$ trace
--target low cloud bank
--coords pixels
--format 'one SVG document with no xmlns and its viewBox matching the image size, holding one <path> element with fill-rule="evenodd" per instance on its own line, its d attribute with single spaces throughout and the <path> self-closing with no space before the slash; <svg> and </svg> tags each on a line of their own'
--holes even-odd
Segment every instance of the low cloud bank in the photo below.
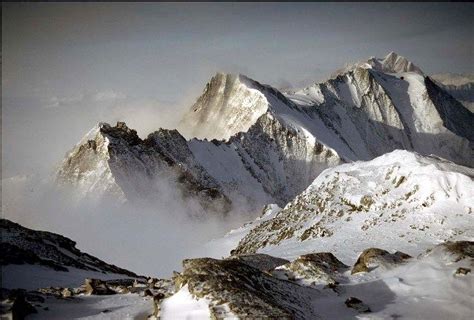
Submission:
<svg viewBox="0 0 474 320">
<path fill-rule="evenodd" d="M 114 199 L 77 198 L 77 191 L 59 187 L 50 180 L 39 179 L 35 176 L 19 176 L 2 180 L 2 184 L 4 200 L 2 206 L 4 217 L 31 228 L 55 232 L 70 238 L 78 243 L 78 248 L 108 262 L 141 274 L 162 277 L 170 277 L 173 270 L 181 270 L 181 259 L 212 255 L 211 251 L 206 253 L 204 246 L 209 240 L 221 236 L 231 229 L 252 218 L 247 213 L 234 210 L 225 217 L 204 210 L 195 199 L 184 198 L 173 182 L 165 179 L 160 181 L 160 191 L 153 200 L 147 200 L 122 203 Z"/>
</svg>

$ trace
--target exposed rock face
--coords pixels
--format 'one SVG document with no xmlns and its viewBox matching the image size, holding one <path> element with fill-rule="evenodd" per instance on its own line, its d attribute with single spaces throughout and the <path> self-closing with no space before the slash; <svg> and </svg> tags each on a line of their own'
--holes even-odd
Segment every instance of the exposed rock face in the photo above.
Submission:
<svg viewBox="0 0 474 320">
<path fill-rule="evenodd" d="M 282 205 L 305 188 L 320 171 L 341 161 L 331 150 L 314 141 L 308 141 L 303 132 L 285 126 L 270 114 L 260 118 L 247 133 L 237 135 L 227 142 L 200 140 L 194 139 L 187 142 L 176 130 L 160 130 L 149 135 L 146 140 L 141 141 L 133 130 L 125 129 L 123 124 L 112 127 L 107 124 L 100 124 L 98 128 L 83 139 L 67 157 L 58 173 L 58 181 L 63 184 L 71 184 L 79 188 L 84 195 L 114 195 L 126 200 L 135 200 L 153 196 L 160 192 L 160 181 L 175 181 L 184 198 L 191 197 L 198 199 L 203 207 L 212 211 L 224 212 L 229 211 L 231 200 L 252 210 L 273 201 Z M 95 137 L 95 150 L 90 146 L 90 135 Z"/>
<path fill-rule="evenodd" d="M 178 287 L 188 285 L 189 292 L 199 298 L 205 297 L 211 300 L 210 310 L 212 316 L 218 319 L 223 319 L 228 314 L 227 307 L 234 316 L 242 318 L 303 319 L 317 319 L 317 315 L 313 311 L 311 305 L 311 299 L 314 294 L 312 290 L 287 281 L 277 279 L 236 259 L 222 260 L 203 258 L 183 261 L 183 273 L 174 279 Z"/>
<path fill-rule="evenodd" d="M 433 255 L 440 255 L 444 256 L 445 260 L 452 262 L 457 262 L 463 260 L 469 260 L 474 267 L 474 241 L 448 241 L 437 246 L 431 250 L 429 250 L 427 254 L 428 256 Z"/>
<path fill-rule="evenodd" d="M 457 270 L 456 268 L 455 275 L 468 275 L 466 274 L 471 273 L 471 269 L 467 268 L 459 267 Z"/>
<path fill-rule="evenodd" d="M 345 301 L 346 306 L 350 308 L 352 308 L 360 312 L 364 313 L 369 312 L 371 311 L 369 307 L 362 302 L 361 300 L 354 297 L 351 297 Z"/>
<path fill-rule="evenodd" d="M 63 184 L 71 184 L 79 189 L 85 196 L 89 195 L 100 196 L 107 195 L 118 196 L 124 200 L 151 199 L 159 194 L 162 188 L 177 188 L 186 197 L 196 198 L 204 208 L 208 208 L 213 211 L 228 212 L 230 202 L 222 193 L 214 179 L 208 175 L 202 167 L 193 161 L 191 153 L 184 138 L 175 130 L 168 130 L 162 129 L 149 135 L 147 139 L 141 141 L 135 130 L 129 129 L 123 122 L 118 122 L 115 128 L 103 122 L 92 130 L 68 155 L 58 172 L 58 181 Z"/>
<path fill-rule="evenodd" d="M 433 248 L 429 253 L 413 258 L 398 251 L 393 254 L 381 249 L 371 248 L 365 250 L 354 267 L 366 272 L 378 264 L 378 272 L 353 274 L 346 272 L 350 268 L 329 252 L 325 252 L 305 254 L 268 272 L 267 266 L 274 264 L 277 258 L 262 254 L 245 256 L 245 261 L 236 257 L 220 260 L 207 258 L 183 260 L 183 272 L 175 275 L 174 279 L 177 290 L 184 287 L 190 292 L 195 299 L 206 299 L 212 318 L 223 319 L 230 317 L 260 319 L 316 319 L 351 318 L 360 313 L 372 312 L 374 318 L 389 318 L 395 314 L 394 309 L 390 307 L 395 303 L 397 312 L 411 318 L 422 315 L 423 319 L 433 311 L 425 311 L 425 306 L 431 305 L 442 318 L 452 315 L 466 315 L 471 312 L 469 296 L 463 298 L 459 305 L 464 311 L 456 311 L 439 304 L 440 297 L 456 294 L 447 289 L 447 293 L 431 292 L 436 285 L 440 285 L 439 290 L 450 287 L 452 282 L 456 282 L 456 290 L 461 290 L 461 295 L 470 295 L 471 287 L 469 283 L 472 279 L 466 266 L 472 259 L 473 242 L 464 241 L 444 243 Z M 414 304 L 424 303 L 422 309 L 413 309 L 411 304 L 406 305 L 409 299 L 415 299 Z M 249 263 L 258 261 L 256 269 Z M 423 297 L 423 303 L 414 297 Z M 300 251 L 301 247 L 294 249 Z"/>
<path fill-rule="evenodd" d="M 37 313 L 36 309 L 31 303 L 32 295 L 24 291 L 20 290 L 9 290 L 1 289 L 1 302 L 0 315 L 2 319 L 24 320 L 28 315 Z M 27 297 L 29 298 L 27 301 Z"/>
<path fill-rule="evenodd" d="M 88 295 L 108 295 L 115 294 L 116 292 L 110 289 L 104 281 L 97 279 L 86 279 L 85 282 L 85 293 Z"/>
<path fill-rule="evenodd" d="M 333 255 L 330 253 L 323 252 L 321 253 L 315 253 L 303 255 L 289 263 L 275 268 L 272 273 L 277 277 L 294 281 L 304 284 L 316 285 L 318 284 L 329 285 L 333 285 L 337 284 L 340 277 L 339 273 L 348 269 L 348 267 L 340 261 Z"/>
<path fill-rule="evenodd" d="M 58 271 L 63 271 L 67 272 L 69 270 L 64 267 L 59 263 L 53 261 L 40 258 L 37 254 L 30 250 L 25 250 L 13 244 L 7 243 L 0 243 L 0 248 L 2 255 L 0 258 L 0 265 L 4 266 L 5 265 L 13 264 L 17 265 L 30 264 L 34 264 L 46 266 Z"/>
<path fill-rule="evenodd" d="M 463 165 L 473 166 L 473 128 L 466 128 L 474 119 L 474 115 L 456 101 L 446 92 L 421 75 L 413 72 L 392 74 L 365 67 L 356 67 L 329 80 L 286 95 L 296 103 L 307 106 L 315 119 L 320 118 L 328 129 L 337 137 L 338 143 L 323 141 L 346 160 L 368 160 L 396 149 L 412 150 L 425 155 L 434 154 Z"/>
<path fill-rule="evenodd" d="M 460 102 L 449 95 L 446 95 L 429 77 L 425 77 L 425 84 L 427 93 L 436 108 L 443 123 L 444 127 L 450 130 L 458 136 L 465 138 L 469 141 L 474 142 L 474 130 L 472 125 L 470 125 L 474 119 L 473 113 L 462 106 Z"/>
<path fill-rule="evenodd" d="M 353 274 L 361 272 L 368 272 L 375 268 L 379 267 L 383 267 L 387 268 L 402 262 L 412 257 L 409 255 L 398 251 L 391 255 L 388 251 L 376 248 L 370 248 L 363 251 L 356 262 L 352 269 L 351 273 Z"/>
<path fill-rule="evenodd" d="M 199 138 L 216 139 L 227 139 L 239 132 L 245 132 L 252 126 L 261 115 L 267 111 L 268 104 L 264 96 L 261 92 L 249 85 L 247 85 L 253 81 L 243 76 L 217 73 L 206 86 L 203 93 L 182 120 L 180 126 L 184 129 L 191 129 L 187 133 L 191 136 Z"/>
<path fill-rule="evenodd" d="M 0 260 L 2 266 L 13 265 L 20 265 L 24 264 L 45 266 L 56 271 L 67 272 L 70 267 L 84 270 L 126 275 L 133 277 L 138 277 L 135 273 L 129 271 L 107 263 L 77 249 L 74 241 L 60 235 L 48 232 L 31 230 L 6 219 L 0 219 L 0 231 L 2 235 L 2 244 L 1 242 L 2 255 Z"/>
<path fill-rule="evenodd" d="M 458 166 L 439 158 L 425 157 L 405 151 L 395 151 L 370 161 L 343 165 L 324 171 L 307 190 L 290 202 L 272 218 L 259 222 L 244 236 L 233 254 L 264 253 L 272 254 L 272 246 L 279 246 L 279 250 L 285 251 L 285 247 L 291 248 L 297 244 L 303 246 L 307 240 L 312 250 L 328 250 L 353 255 L 367 248 L 373 242 L 388 248 L 393 245 L 393 239 L 397 239 L 397 246 L 407 246 L 421 238 L 427 244 L 457 236 L 470 237 L 474 235 L 468 227 L 474 223 L 472 213 L 474 194 L 470 190 L 474 190 L 473 182 L 474 170 L 469 168 Z M 350 245 L 346 242 L 351 239 Z"/>
</svg>

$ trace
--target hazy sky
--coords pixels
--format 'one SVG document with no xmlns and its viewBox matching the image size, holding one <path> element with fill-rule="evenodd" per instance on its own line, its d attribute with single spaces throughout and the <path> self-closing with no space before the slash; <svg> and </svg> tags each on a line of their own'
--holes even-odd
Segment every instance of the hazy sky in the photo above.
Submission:
<svg viewBox="0 0 474 320">
<path fill-rule="evenodd" d="M 180 110 L 193 102 L 211 76 L 218 71 L 243 73 L 261 82 L 278 86 L 299 85 L 324 78 L 346 63 L 377 56 L 383 56 L 392 50 L 407 57 L 429 74 L 443 72 L 474 73 L 473 44 L 474 4 L 470 3 L 224 3 L 42 3 L 2 3 L 2 88 L 4 156 L 4 169 L 17 173 L 20 159 L 36 160 L 28 143 L 43 142 L 52 160 L 58 158 L 97 121 L 134 117 L 131 121 L 136 125 L 142 121 L 137 115 L 156 110 L 154 117 L 144 117 L 148 120 L 147 131 L 154 122 L 172 126 L 168 111 Z M 61 131 L 61 137 L 52 134 L 53 130 Z M 20 146 L 22 135 L 26 142 Z"/>
</svg>

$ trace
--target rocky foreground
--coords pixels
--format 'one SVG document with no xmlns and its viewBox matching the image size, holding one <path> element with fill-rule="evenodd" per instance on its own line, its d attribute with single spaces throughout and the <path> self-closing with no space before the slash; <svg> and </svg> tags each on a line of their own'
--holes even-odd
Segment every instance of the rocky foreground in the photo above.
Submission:
<svg viewBox="0 0 474 320">
<path fill-rule="evenodd" d="M 323 252 L 305 254 L 291 261 L 262 254 L 237 255 L 222 259 L 201 258 L 184 260 L 182 273 L 175 272 L 173 279 L 127 279 L 113 280 L 85 279 L 84 284 L 78 287 L 51 287 L 34 290 L 16 290 L 2 289 L 2 317 L 21 319 L 28 315 L 33 319 L 59 319 L 67 314 L 72 317 L 89 316 L 100 319 L 122 318 L 151 319 L 207 318 L 220 319 L 228 318 L 251 319 L 350 319 L 360 315 L 369 315 L 373 318 L 400 318 L 467 319 L 472 312 L 474 252 L 474 242 L 459 241 L 442 243 L 415 258 L 401 252 L 390 252 L 377 248 L 369 248 L 361 253 L 354 265 L 347 266 L 331 253 Z"/>
</svg>

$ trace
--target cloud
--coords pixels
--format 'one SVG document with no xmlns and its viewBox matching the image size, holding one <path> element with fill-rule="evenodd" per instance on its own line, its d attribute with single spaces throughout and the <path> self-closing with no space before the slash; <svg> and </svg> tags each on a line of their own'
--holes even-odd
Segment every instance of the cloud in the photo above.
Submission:
<svg viewBox="0 0 474 320">
<path fill-rule="evenodd" d="M 45 108 L 74 107 L 86 103 L 97 103 L 106 104 L 115 103 L 126 99 L 127 97 L 124 93 L 114 90 L 110 89 L 101 91 L 85 93 L 78 93 L 74 95 L 70 96 L 64 96 L 60 97 L 56 96 L 51 97 L 48 102 L 45 106 Z"/>
<path fill-rule="evenodd" d="M 2 210 L 5 217 L 30 228 L 55 232 L 70 238 L 77 242 L 78 248 L 108 262 L 144 275 L 163 277 L 170 277 L 173 270 L 180 270 L 182 259 L 212 254 L 203 252 L 203 245 L 212 239 L 220 237 L 227 231 L 240 225 L 247 220 L 253 220 L 251 216 L 235 211 L 229 214 L 226 218 L 205 211 L 195 199 L 185 197 L 176 184 L 175 178 L 164 174 L 156 181 L 159 192 L 153 195 L 153 199 L 125 203 L 104 197 L 99 199 L 92 196 L 85 199 L 77 199 L 78 190 L 74 188 L 59 187 L 48 179 L 41 179 L 37 175 L 17 176 L 7 179 L 2 179 Z"/>
<path fill-rule="evenodd" d="M 83 94 L 78 94 L 78 95 L 67 97 L 62 97 L 54 96 L 50 98 L 49 102 L 44 106 L 47 108 L 55 108 L 68 106 L 72 106 L 81 102 L 85 99 Z"/>
<path fill-rule="evenodd" d="M 113 101 L 122 100 L 126 98 L 126 94 L 112 90 L 107 90 L 105 91 L 100 91 L 93 95 L 93 99 L 98 102 L 108 102 Z"/>
</svg>

